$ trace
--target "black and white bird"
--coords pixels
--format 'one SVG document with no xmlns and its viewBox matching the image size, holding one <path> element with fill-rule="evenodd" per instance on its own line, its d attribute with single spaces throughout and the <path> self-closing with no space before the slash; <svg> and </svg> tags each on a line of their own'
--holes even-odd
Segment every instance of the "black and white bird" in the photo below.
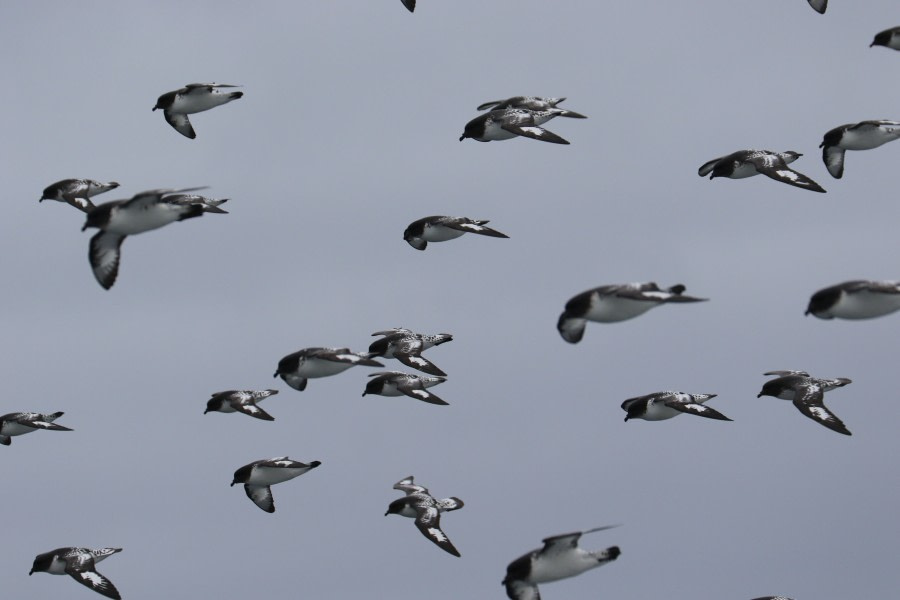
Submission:
<svg viewBox="0 0 900 600">
<path fill-rule="evenodd" d="M 427 377 L 396 371 L 373 373 L 368 376 L 373 378 L 369 380 L 362 395 L 372 394 L 393 397 L 404 395 L 432 404 L 443 405 L 448 405 L 448 403 L 426 389 L 446 381 L 447 377 Z"/>
<path fill-rule="evenodd" d="M 820 146 L 823 150 L 823 160 L 829 173 L 835 178 L 841 178 L 844 170 L 844 158 L 846 150 L 866 150 L 873 149 L 900 137 L 900 122 L 889 120 L 869 120 L 856 123 L 842 125 L 826 132 Z"/>
<path fill-rule="evenodd" d="M 337 374 L 357 365 L 377 367 L 385 367 L 382 363 L 373 360 L 369 354 L 352 352 L 347 348 L 312 347 L 299 350 L 282 358 L 279 362 L 273 377 L 279 376 L 291 387 L 299 391 L 305 390 L 309 378 L 325 377 Z"/>
<path fill-rule="evenodd" d="M 581 341 L 587 321 L 606 323 L 622 321 L 636 317 L 657 306 L 668 303 L 688 303 L 706 301 L 707 299 L 687 296 L 682 293 L 686 290 L 685 285 L 677 284 L 664 290 L 659 288 L 656 283 L 648 282 L 600 286 L 578 294 L 569 300 L 558 320 L 557 329 L 564 340 L 573 344 Z"/>
<path fill-rule="evenodd" d="M 95 207 L 90 198 L 116 188 L 121 184 L 114 181 L 104 183 L 89 179 L 64 179 L 51 184 L 45 188 L 39 201 L 52 200 L 67 203 L 85 212 L 88 212 Z"/>
<path fill-rule="evenodd" d="M 241 87 L 236 85 L 209 83 L 191 83 L 180 89 L 165 93 L 159 97 L 153 111 L 159 109 L 163 110 L 165 119 L 176 131 L 189 138 L 194 139 L 196 135 L 187 115 L 208 110 L 243 97 L 243 92 L 237 91 L 229 91 L 230 88 Z"/>
<path fill-rule="evenodd" d="M 549 537 L 543 540 L 544 547 L 529 552 L 508 564 L 506 576 L 502 582 L 506 589 L 507 596 L 512 600 L 540 600 L 538 584 L 550 582 L 578 575 L 588 570 L 602 566 L 617 559 L 620 554 L 619 546 L 613 546 L 597 551 L 587 551 L 578 546 L 579 539 L 584 534 L 608 529 L 616 526 L 606 526 L 587 530 Z"/>
<path fill-rule="evenodd" d="M 791 600 L 793 599 L 783 596 L 768 596 L 766 597 L 761 597 L 753 599 L 754 600 Z"/>
<path fill-rule="evenodd" d="M 794 405 L 801 413 L 834 431 L 848 436 L 852 433 L 846 428 L 843 422 L 824 405 L 824 393 L 831 390 L 851 384 L 851 380 L 846 378 L 827 379 L 813 378 L 806 371 L 782 370 L 763 373 L 767 376 L 776 376 L 776 378 L 766 382 L 757 397 L 769 396 L 792 401 Z"/>
<path fill-rule="evenodd" d="M 489 220 L 477 220 L 464 217 L 438 216 L 429 216 L 412 222 L 404 231 L 403 238 L 414 248 L 418 250 L 425 250 L 429 242 L 441 242 L 457 238 L 467 233 L 474 233 L 491 237 L 508 238 L 509 236 L 486 226 Z"/>
<path fill-rule="evenodd" d="M 111 581 L 95 570 L 95 564 L 116 553 L 121 552 L 123 548 L 103 548 L 95 550 L 76 547 L 64 547 L 36 555 L 29 576 L 36 572 L 44 572 L 56 575 L 70 575 L 73 579 L 106 597 L 116 600 L 121 600 L 121 595 Z"/>
<path fill-rule="evenodd" d="M 809 5 L 820 14 L 824 14 L 826 12 L 828 0 L 808 0 Z"/>
<path fill-rule="evenodd" d="M 279 483 L 295 478 L 319 466 L 321 462 L 316 460 L 308 464 L 290 459 L 286 456 L 269 459 L 257 460 L 236 470 L 231 486 L 243 482 L 246 494 L 259 508 L 272 514 L 275 510 L 274 502 L 270 486 Z"/>
<path fill-rule="evenodd" d="M 879 281 L 853 280 L 827 287 L 816 292 L 811 296 L 805 315 L 811 314 L 821 319 L 869 319 L 889 314 L 900 309 L 900 281 Z"/>
<path fill-rule="evenodd" d="M 717 396 L 716 394 L 692 394 L 673 391 L 663 391 L 628 399 L 623 402 L 621 407 L 627 414 L 624 420 L 635 419 L 641 419 L 649 421 L 656 421 L 669 419 L 684 413 L 720 420 L 731 421 L 731 419 L 711 408 L 703 405 L 705 402 Z"/>
<path fill-rule="evenodd" d="M 65 413 L 61 411 L 49 414 L 44 414 L 32 412 L 18 412 L 10 413 L 0 416 L 0 444 L 8 446 L 11 444 L 11 437 L 30 433 L 38 430 L 67 431 L 72 431 L 72 429 L 54 423 L 55 420 Z"/>
<path fill-rule="evenodd" d="M 459 557 L 459 553 L 440 526 L 440 513 L 457 510 L 464 506 L 463 501 L 456 497 L 437 499 L 430 495 L 428 489 L 420 485 L 415 484 L 413 476 L 409 476 L 394 484 L 393 488 L 405 492 L 405 496 L 395 500 L 390 503 L 385 515 L 394 514 L 414 518 L 416 526 L 423 535 L 439 547 L 452 555 Z"/>
<path fill-rule="evenodd" d="M 416 5 L 416 0 L 401 0 L 403 4 L 410 12 L 414 12 Z"/>
<path fill-rule="evenodd" d="M 559 144 L 569 144 L 569 142 L 561 137 L 539 126 L 547 121 L 566 112 L 561 109 L 550 109 L 538 111 L 515 108 L 507 108 L 486 112 L 466 123 L 463 134 L 459 137 L 460 141 L 469 138 L 482 142 L 506 140 L 519 136 Z"/>
<path fill-rule="evenodd" d="M 444 333 L 430 335 L 417 333 L 405 328 L 394 328 L 373 333 L 372 336 L 384 336 L 370 345 L 368 351 L 371 356 L 381 356 L 387 358 L 395 358 L 407 366 L 431 375 L 446 376 L 446 373 L 420 354 L 431 347 L 452 341 L 452 334 Z"/>
<path fill-rule="evenodd" d="M 882 46 L 896 50 L 900 50 L 900 27 L 894 27 L 889 29 L 882 31 L 875 35 L 873 42 L 870 45 L 870 47 L 877 46 Z"/>
<path fill-rule="evenodd" d="M 148 190 L 137 194 L 130 199 L 112 201 L 98 205 L 88 212 L 86 221 L 81 231 L 92 227 L 102 230 L 91 238 L 89 246 L 89 260 L 96 279 L 104 289 L 109 289 L 115 282 L 119 268 L 121 244 L 128 235 L 133 235 L 156 229 L 174 222 L 200 216 L 204 213 L 203 206 L 196 204 L 183 204 L 171 201 L 170 196 L 187 191 L 192 191 L 199 188 L 190 188 L 179 190 L 162 189 Z"/>
<path fill-rule="evenodd" d="M 557 105 L 566 100 L 566 97 L 559 97 L 515 96 L 502 100 L 498 100 L 486 102 L 478 106 L 476 110 L 499 110 L 509 108 L 521 108 L 533 111 L 538 111 L 552 109 L 558 109 Z M 560 108 L 561 112 L 557 116 L 573 118 L 588 118 L 584 115 L 570 110 Z"/>
<path fill-rule="evenodd" d="M 698 170 L 698 175 L 702 177 L 710 174 L 710 179 L 718 177 L 725 177 L 733 179 L 747 178 L 759 174 L 763 174 L 775 180 L 797 187 L 817 192 L 825 193 L 824 189 L 814 181 L 805 175 L 786 166 L 803 155 L 794 151 L 774 152 L 767 150 L 750 150 L 737 151 L 725 156 L 713 159 L 703 164 Z"/>
<path fill-rule="evenodd" d="M 175 204 L 188 205 L 197 205 L 201 206 L 204 212 L 220 214 L 228 214 L 228 211 L 218 207 L 229 200 L 228 198 L 220 199 L 215 199 L 196 194 L 171 194 L 167 196 L 167 201 Z"/>
<path fill-rule="evenodd" d="M 213 393 L 207 403 L 207 407 L 204 413 L 213 412 L 231 413 L 238 412 L 263 420 L 271 421 L 275 419 L 256 404 L 272 395 L 278 394 L 278 390 L 268 389 L 266 390 L 231 390 Z"/>
</svg>

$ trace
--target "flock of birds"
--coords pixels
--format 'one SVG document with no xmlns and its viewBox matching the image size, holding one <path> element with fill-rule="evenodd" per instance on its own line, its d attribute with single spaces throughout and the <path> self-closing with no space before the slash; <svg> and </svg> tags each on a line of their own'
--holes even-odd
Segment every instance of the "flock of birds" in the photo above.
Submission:
<svg viewBox="0 0 900 600">
<path fill-rule="evenodd" d="M 122 242 L 127 237 L 208 213 L 228 214 L 220 205 L 227 201 L 194 194 L 203 188 L 146 190 L 128 198 L 95 205 L 91 198 L 120 187 L 116 181 L 105 183 L 87 179 L 65 179 L 46 186 L 40 199 L 68 203 L 87 214 L 83 229 L 99 229 L 89 242 L 89 263 L 98 282 L 105 289 L 111 288 L 118 275 Z M 298 392 L 306 389 L 309 379 L 334 376 L 355 366 L 384 367 L 376 358 L 393 359 L 426 375 L 395 371 L 372 372 L 361 395 L 406 396 L 435 405 L 449 404 L 428 389 L 447 380 L 447 374 L 421 354 L 426 350 L 453 340 L 451 333 L 421 334 L 401 327 L 372 333 L 379 337 L 364 353 L 342 348 L 307 347 L 282 357 L 274 374 Z M 574 345 L 582 339 L 587 322 L 609 323 L 629 320 L 663 304 L 698 303 L 708 299 L 685 295 L 685 285 L 677 284 L 664 289 L 653 282 L 598 286 L 570 298 L 556 324 L 562 339 Z M 512 561 L 502 582 L 511 600 L 540 600 L 538 584 L 571 577 L 616 560 L 620 553 L 618 545 L 592 552 L 579 547 L 581 535 L 615 527 L 608 526 L 544 538 L 542 546 Z M 467 123 L 459 140 L 498 141 L 521 137 L 559 144 L 570 143 L 541 125 L 558 116 L 584 120 L 584 115 L 557 106 L 566 99 L 517 96 L 482 104 L 477 109 L 484 112 Z M 865 319 L 879 317 L 900 310 L 900 281 L 854 281 L 837 284 L 813 293 L 805 313 L 823 319 Z M 758 394 L 792 401 L 801 414 L 840 434 L 851 435 L 849 429 L 822 403 L 825 392 L 850 384 L 847 378 L 822 379 L 796 369 L 765 372 L 770 378 Z M 794 151 L 740 150 L 702 164 L 698 175 L 739 179 L 761 174 L 790 185 L 822 193 L 824 189 L 809 177 L 787 166 L 803 155 Z M 465 504 L 457 497 L 437 499 L 409 475 L 392 486 L 405 494 L 389 504 L 385 515 L 395 514 L 411 518 L 420 532 L 439 548 L 456 557 L 461 555 L 440 526 L 441 513 L 461 509 Z M 96 570 L 95 564 L 123 549 L 64 547 L 36 555 L 30 573 L 66 574 L 105 597 L 122 598 L 112 582 Z M 188 115 L 209 110 L 244 96 L 233 84 L 193 83 L 160 96 L 153 110 L 162 109 L 167 124 L 190 139 L 197 137 Z M 900 137 L 900 121 L 869 120 L 830 129 L 820 145 L 827 170 L 835 179 L 843 176 L 845 150 L 870 150 Z M 263 511 L 276 511 L 271 486 L 300 476 L 322 465 L 318 460 L 305 463 L 284 456 L 254 461 L 235 470 L 232 485 L 243 484 L 247 497 Z M 717 395 L 663 391 L 627 399 L 621 405 L 628 419 L 665 420 L 686 413 L 717 420 L 732 420 L 704 404 Z M 507 235 L 485 225 L 489 222 L 465 217 L 431 216 L 414 221 L 404 230 L 403 239 L 417 250 L 425 250 L 429 242 L 447 241 L 469 233 L 504 239 Z M 275 419 L 257 403 L 279 393 L 276 389 L 230 390 L 213 393 L 204 412 L 239 413 L 270 422 Z M 40 430 L 72 431 L 56 422 L 63 412 L 46 414 L 19 412 L 0 416 L 0 444 L 10 445 L 13 437 Z M 872 44 L 900 50 L 900 26 L 877 33 Z M 808 0 L 815 10 L 824 14 L 828 0 Z M 416 8 L 416 0 L 401 0 L 411 13 Z M 768 596 L 754 600 L 791 600 L 781 596 Z"/>
</svg>

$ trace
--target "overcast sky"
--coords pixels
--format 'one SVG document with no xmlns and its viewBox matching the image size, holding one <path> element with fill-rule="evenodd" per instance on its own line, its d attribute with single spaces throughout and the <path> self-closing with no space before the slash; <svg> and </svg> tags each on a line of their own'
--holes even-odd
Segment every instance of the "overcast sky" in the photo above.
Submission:
<svg viewBox="0 0 900 600">
<path fill-rule="evenodd" d="M 622 527 L 583 537 L 586 549 L 620 545 L 622 557 L 601 569 L 541 587 L 543 600 L 685 598 L 720 600 L 783 594 L 799 600 L 895 597 L 900 584 L 896 561 L 900 535 L 896 371 L 900 314 L 864 322 L 823 321 L 802 315 L 813 291 L 848 279 L 898 279 L 900 143 L 848 154 L 843 180 L 826 172 L 817 144 L 836 125 L 868 119 L 900 119 L 900 51 L 868 47 L 876 32 L 900 24 L 896 0 L 836 1 L 820 16 L 803 0 L 641 2 L 422 0 L 412 15 L 396 0 L 305 2 L 7 3 L 0 11 L 0 63 L 6 76 L 1 169 L 6 212 L 0 226 L 3 275 L 2 348 L 5 411 L 61 411 L 72 433 L 36 432 L 0 449 L 4 522 L 0 567 L 4 598 L 99 598 L 67 577 L 27 576 L 34 555 L 65 545 L 125 548 L 98 567 L 128 599 L 262 598 L 502 599 L 506 564 L 552 535 L 620 522 Z M 204 216 L 125 240 L 118 282 L 105 292 L 90 273 L 83 214 L 68 205 L 37 201 L 45 185 L 70 176 L 119 181 L 122 187 L 95 200 L 123 199 L 148 188 L 206 185 L 231 214 Z M 311 381 L 302 394 L 272 376 L 281 357 L 307 346 L 344 346 L 365 351 L 374 331 L 399 326 L 455 337 L 426 355 L 450 376 L 437 392 L 450 406 L 362 394 L 371 367 Z M 602 284 L 652 280 L 711 301 L 661 307 L 631 322 L 589 325 L 580 345 L 564 343 L 554 325 L 568 298 Z M 485 144 L 457 139 L 480 103 L 519 94 L 569 97 L 563 106 L 590 116 L 588 120 L 555 119 L 545 126 L 572 143 L 562 146 L 521 139 Z M 826 402 L 854 434 L 844 437 L 812 422 L 785 401 L 756 395 L 772 369 L 804 369 L 822 377 L 849 377 L 853 385 L 827 393 Z M 695 173 L 705 161 L 746 147 L 805 153 L 793 166 L 829 190 L 818 195 L 765 178 L 707 180 Z M 383 515 L 401 478 L 411 474 L 437 496 L 459 496 L 467 506 L 442 518 L 443 528 L 463 556 L 456 559 L 428 542 L 405 517 Z M 183 138 L 152 109 L 159 95 L 194 81 L 243 84 L 244 98 L 191 118 L 198 139 Z M 709 405 L 735 420 L 723 422 L 683 415 L 665 422 L 623 421 L 622 400 L 664 389 L 719 394 Z M 267 515 L 230 484 L 235 469 L 254 460 L 284 455 L 323 466 L 273 489 L 277 512 Z M 510 240 L 471 235 L 416 251 L 401 239 L 409 222 L 435 213 L 486 219 Z M 213 391 L 270 388 L 281 391 L 261 404 L 275 422 L 202 411 Z"/>
</svg>

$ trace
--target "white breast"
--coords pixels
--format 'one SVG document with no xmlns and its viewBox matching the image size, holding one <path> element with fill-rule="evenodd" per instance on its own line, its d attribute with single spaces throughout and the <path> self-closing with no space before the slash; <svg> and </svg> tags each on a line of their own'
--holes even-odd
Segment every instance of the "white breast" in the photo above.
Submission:
<svg viewBox="0 0 900 600">
<path fill-rule="evenodd" d="M 584 316 L 587 320 L 598 322 L 615 322 L 630 319 L 646 312 L 659 304 L 652 301 L 642 301 L 626 299 L 610 296 L 601 296 L 594 294 L 591 299 L 590 309 Z"/>
<path fill-rule="evenodd" d="M 900 310 L 900 294 L 874 293 L 864 290 L 859 292 L 849 293 L 844 293 L 839 301 L 829 312 L 832 316 L 845 319 L 862 319 L 878 317 Z"/>
</svg>

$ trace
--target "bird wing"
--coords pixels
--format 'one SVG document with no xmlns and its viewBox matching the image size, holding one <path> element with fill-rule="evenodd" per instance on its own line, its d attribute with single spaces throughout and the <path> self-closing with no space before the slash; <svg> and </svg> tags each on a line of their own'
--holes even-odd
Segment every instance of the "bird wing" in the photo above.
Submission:
<svg viewBox="0 0 900 600">
<path fill-rule="evenodd" d="M 231 404 L 234 409 L 242 413 L 262 420 L 272 421 L 275 419 L 261 408 L 255 404 L 256 403 L 252 400 L 232 402 Z"/>
<path fill-rule="evenodd" d="M 689 403 L 679 402 L 675 400 L 671 400 L 663 403 L 668 407 L 681 412 L 719 420 L 731 421 L 731 419 L 711 408 L 699 403 Z"/>
<path fill-rule="evenodd" d="M 168 110 L 164 110 L 164 118 L 174 129 L 186 137 L 192 139 L 196 139 L 196 134 L 191 124 L 187 114 L 172 112 Z"/>
<path fill-rule="evenodd" d="M 823 160 L 829 173 L 835 178 L 839 179 L 843 176 L 845 150 L 839 146 L 832 145 L 823 147 Z"/>
<path fill-rule="evenodd" d="M 461 556 L 459 552 L 454 546 L 447 536 L 440 527 L 440 514 L 437 508 L 429 502 L 427 507 L 420 503 L 413 505 L 417 512 L 415 523 L 417 527 L 422 533 L 427 538 L 439 547 L 449 553 L 457 557 Z"/>
<path fill-rule="evenodd" d="M 832 413 L 823 403 L 824 396 L 824 392 L 821 386 L 811 383 L 802 386 L 798 386 L 794 396 L 793 403 L 801 413 L 834 431 L 846 435 L 851 435 L 851 433 L 839 418 Z"/>
<path fill-rule="evenodd" d="M 548 130 L 538 126 L 532 125 L 520 125 L 513 123 L 502 123 L 501 128 L 516 135 L 547 142 L 566 145 L 571 144 L 567 140 Z"/>
<path fill-rule="evenodd" d="M 423 383 L 418 378 L 412 379 L 408 378 L 396 384 L 398 390 L 406 395 L 425 402 L 441 405 L 447 405 L 448 403 L 426 389 Z"/>
<path fill-rule="evenodd" d="M 477 222 L 470 219 L 449 219 L 441 223 L 442 226 L 461 231 L 475 233 L 495 237 L 508 238 L 508 236 L 491 228 L 483 226 L 489 221 L 483 221 Z"/>
<path fill-rule="evenodd" d="M 275 510 L 273 497 L 269 486 L 263 486 L 244 484 L 244 488 L 247 496 L 261 509 L 269 513 L 273 513 Z"/>
<path fill-rule="evenodd" d="M 511 600 L 540 600 L 541 597 L 538 588 L 536 584 L 530 584 L 520 580 L 508 580 L 505 584 L 507 596 Z"/>
<path fill-rule="evenodd" d="M 762 154 L 747 160 L 755 167 L 756 171 L 773 179 L 796 187 L 822 193 L 826 191 L 817 183 L 805 175 L 788 167 L 782 158 L 773 154 Z"/>
<path fill-rule="evenodd" d="M 428 494 L 428 489 L 423 486 L 414 483 L 414 476 L 411 475 L 399 481 L 393 485 L 393 489 L 401 490 L 407 494 L 421 493 Z"/>
<path fill-rule="evenodd" d="M 88 553 L 79 553 L 65 558 L 66 565 L 65 572 L 78 582 L 88 587 L 94 591 L 102 595 L 115 600 L 120 600 L 121 596 L 111 581 L 99 573 L 94 568 L 94 558 Z"/>
<path fill-rule="evenodd" d="M 101 230 L 91 238 L 89 246 L 89 260 L 96 279 L 104 289 L 110 289 L 116 280 L 120 261 L 120 247 L 126 236 L 107 232 Z"/>
<path fill-rule="evenodd" d="M 712 172 L 716 165 L 725 157 L 723 156 L 711 160 L 703 164 L 698 170 L 698 176 L 704 177 Z"/>
</svg>

